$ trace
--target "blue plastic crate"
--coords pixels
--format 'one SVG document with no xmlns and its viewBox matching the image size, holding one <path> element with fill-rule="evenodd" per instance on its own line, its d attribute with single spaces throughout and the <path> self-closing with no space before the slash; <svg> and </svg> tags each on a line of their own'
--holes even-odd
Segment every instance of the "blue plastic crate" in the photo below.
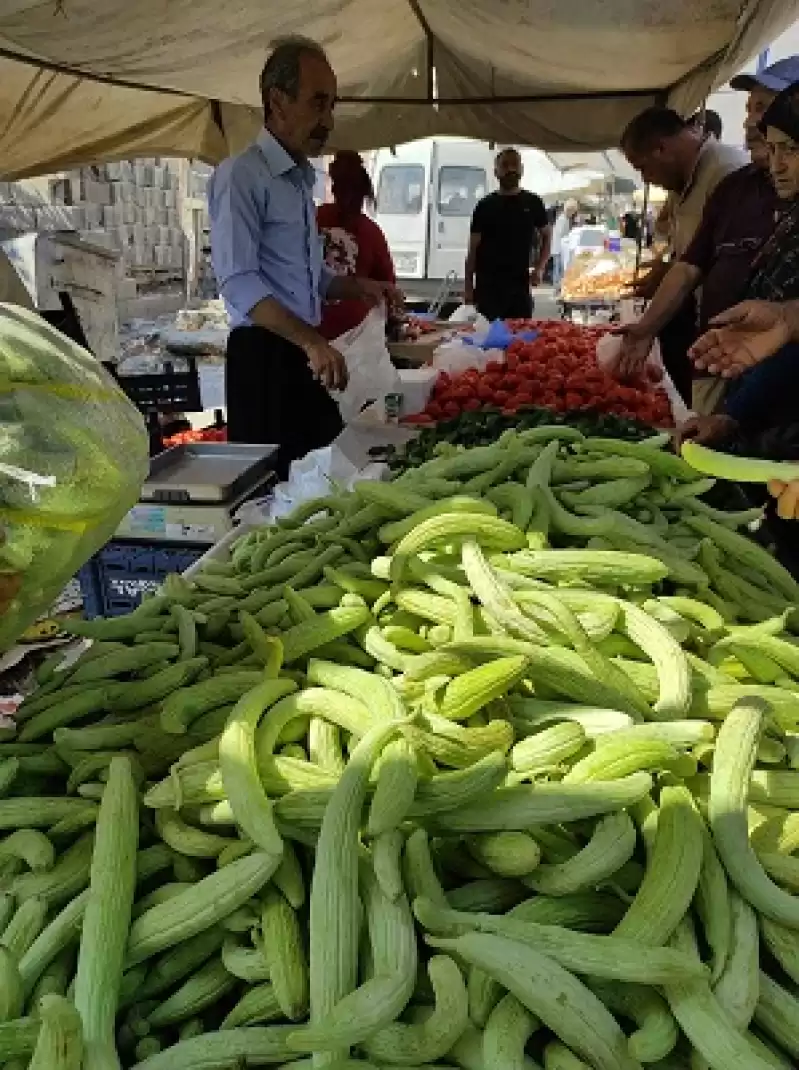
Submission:
<svg viewBox="0 0 799 1070">
<path fill-rule="evenodd" d="M 117 616 L 130 612 L 138 606 L 145 594 L 156 589 L 170 572 L 183 572 L 208 550 L 207 546 L 189 546 L 182 544 L 128 542 L 114 539 L 101 549 L 78 573 L 85 617 L 91 619 L 97 616 Z"/>
</svg>

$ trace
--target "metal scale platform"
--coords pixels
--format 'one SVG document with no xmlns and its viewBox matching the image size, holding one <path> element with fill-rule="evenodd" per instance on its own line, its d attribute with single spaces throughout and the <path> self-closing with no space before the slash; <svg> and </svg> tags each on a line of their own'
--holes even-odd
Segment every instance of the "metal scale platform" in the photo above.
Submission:
<svg viewBox="0 0 799 1070">
<path fill-rule="evenodd" d="M 275 481 L 271 463 L 278 446 L 219 443 L 191 443 L 166 450 L 151 459 L 149 476 L 142 487 L 139 503 L 130 510 L 117 530 L 114 538 L 161 542 L 213 545 L 233 528 L 232 517 L 243 502 L 250 498 L 263 495 Z"/>
</svg>

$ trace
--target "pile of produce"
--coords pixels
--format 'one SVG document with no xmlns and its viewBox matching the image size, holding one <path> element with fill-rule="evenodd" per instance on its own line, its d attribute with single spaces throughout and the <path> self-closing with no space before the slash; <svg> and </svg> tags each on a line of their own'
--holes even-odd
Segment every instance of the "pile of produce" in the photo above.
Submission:
<svg viewBox="0 0 799 1070">
<path fill-rule="evenodd" d="M 223 426 L 211 426 L 205 428 L 185 430 L 164 438 L 163 443 L 165 448 L 170 448 L 181 445 L 186 445 L 203 442 L 227 442 L 227 428 Z"/>
<path fill-rule="evenodd" d="M 558 412 L 588 411 L 613 414 L 654 426 L 670 425 L 672 421 L 668 398 L 664 391 L 646 382 L 639 386 L 620 383 L 598 365 L 596 359 L 596 342 L 607 332 L 607 328 L 588 328 L 551 321 L 523 321 L 540 332 L 534 341 L 513 341 L 507 349 L 504 363 L 492 360 L 483 372 L 474 367 L 453 377 L 441 372 L 423 416 L 434 422 L 453 419 L 461 413 L 497 409 L 508 415 L 514 415 L 532 406 L 539 406 Z"/>
<path fill-rule="evenodd" d="M 420 425 L 421 431 L 406 446 L 398 450 L 393 445 L 373 447 L 370 453 L 386 460 L 392 472 L 399 473 L 414 468 L 436 457 L 451 454 L 458 448 L 494 445 L 505 431 L 523 432 L 542 426 L 568 425 L 591 437 L 607 437 L 635 441 L 652 435 L 652 426 L 619 416 L 582 411 L 565 414 L 537 406 L 533 406 L 512 416 L 492 409 L 463 413 L 451 420 L 432 424 L 429 417 L 406 418 L 403 423 Z"/>
<path fill-rule="evenodd" d="M 415 316 L 412 314 L 406 314 L 403 319 L 400 329 L 400 340 L 405 341 L 416 341 L 427 335 L 433 334 L 441 330 L 441 325 L 430 319 L 423 316 Z"/>
<path fill-rule="evenodd" d="M 358 483 L 353 492 L 308 503 L 273 528 L 252 530 L 190 580 L 175 576 L 130 616 L 75 625 L 95 642 L 66 671 L 46 662 L 39 689 L 19 708 L 17 737 L 0 745 L 4 931 L 0 937 L 3 1003 L 0 1062 L 58 1070 L 115 1065 L 146 1070 L 196 1070 L 271 1065 L 351 1070 L 399 1066 L 477 1070 L 694 1070 L 763 1070 L 795 1066 L 799 1056 L 799 651 L 789 630 L 799 587 L 772 557 L 738 530 L 752 516 L 715 513 L 701 500 L 710 483 L 654 442 L 611 441 L 556 426 L 505 435 L 500 443 L 434 459 L 390 484 Z"/>
<path fill-rule="evenodd" d="M 588 301 L 617 301 L 633 282 L 635 277 L 635 264 L 634 257 L 616 255 L 605 252 L 600 254 L 592 253 L 578 254 L 572 260 L 563 278 L 561 288 L 561 296 L 564 300 L 573 302 Z"/>
</svg>

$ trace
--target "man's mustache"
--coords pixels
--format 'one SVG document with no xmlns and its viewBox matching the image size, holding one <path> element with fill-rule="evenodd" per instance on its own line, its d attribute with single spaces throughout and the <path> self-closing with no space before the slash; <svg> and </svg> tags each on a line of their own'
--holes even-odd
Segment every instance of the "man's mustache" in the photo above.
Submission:
<svg viewBox="0 0 799 1070">
<path fill-rule="evenodd" d="M 327 140 L 330 132 L 325 128 L 321 126 L 318 126 L 311 131 L 310 137 L 314 140 L 319 141 L 324 144 Z"/>
</svg>

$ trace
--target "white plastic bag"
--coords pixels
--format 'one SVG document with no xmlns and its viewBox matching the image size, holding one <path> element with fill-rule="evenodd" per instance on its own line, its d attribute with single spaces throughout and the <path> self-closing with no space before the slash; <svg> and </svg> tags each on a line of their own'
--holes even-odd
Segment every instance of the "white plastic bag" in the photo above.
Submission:
<svg viewBox="0 0 799 1070">
<path fill-rule="evenodd" d="M 675 425 L 680 425 L 693 415 L 677 390 L 663 363 L 659 343 L 656 337 L 645 362 L 645 367 L 653 371 L 652 381 L 662 387 L 668 397 Z M 608 334 L 598 340 L 596 348 L 597 365 L 604 369 L 616 362 L 622 342 L 622 335 Z"/>
<path fill-rule="evenodd" d="M 477 318 L 478 314 L 477 310 L 473 304 L 460 304 L 452 313 L 448 318 L 448 322 L 455 324 L 472 322 Z"/>
<path fill-rule="evenodd" d="M 374 401 L 383 402 L 387 394 L 401 392 L 401 385 L 397 370 L 391 361 L 386 342 L 385 329 L 385 310 L 382 305 L 372 309 L 361 324 L 346 333 L 332 343 L 341 353 L 345 360 L 349 377 L 347 386 L 344 391 L 333 393 L 345 423 L 352 421 L 367 403 Z"/>
<path fill-rule="evenodd" d="M 463 339 L 455 338 L 438 346 L 433 354 L 432 366 L 439 371 L 444 371 L 451 375 L 457 375 L 471 368 L 476 368 L 480 371 L 484 371 L 490 361 L 505 362 L 505 353 L 501 350 L 492 349 L 484 350 L 477 346 L 464 344 Z"/>
<path fill-rule="evenodd" d="M 272 523 L 279 518 L 289 515 L 297 506 L 312 499 L 350 489 L 355 482 L 372 479 L 381 480 L 387 472 L 387 465 L 373 463 L 361 468 L 334 443 L 326 447 L 319 448 L 292 462 L 287 481 L 277 485 L 271 494 L 264 498 L 248 502 L 241 506 L 235 517 L 238 522 L 250 524 Z"/>
</svg>

